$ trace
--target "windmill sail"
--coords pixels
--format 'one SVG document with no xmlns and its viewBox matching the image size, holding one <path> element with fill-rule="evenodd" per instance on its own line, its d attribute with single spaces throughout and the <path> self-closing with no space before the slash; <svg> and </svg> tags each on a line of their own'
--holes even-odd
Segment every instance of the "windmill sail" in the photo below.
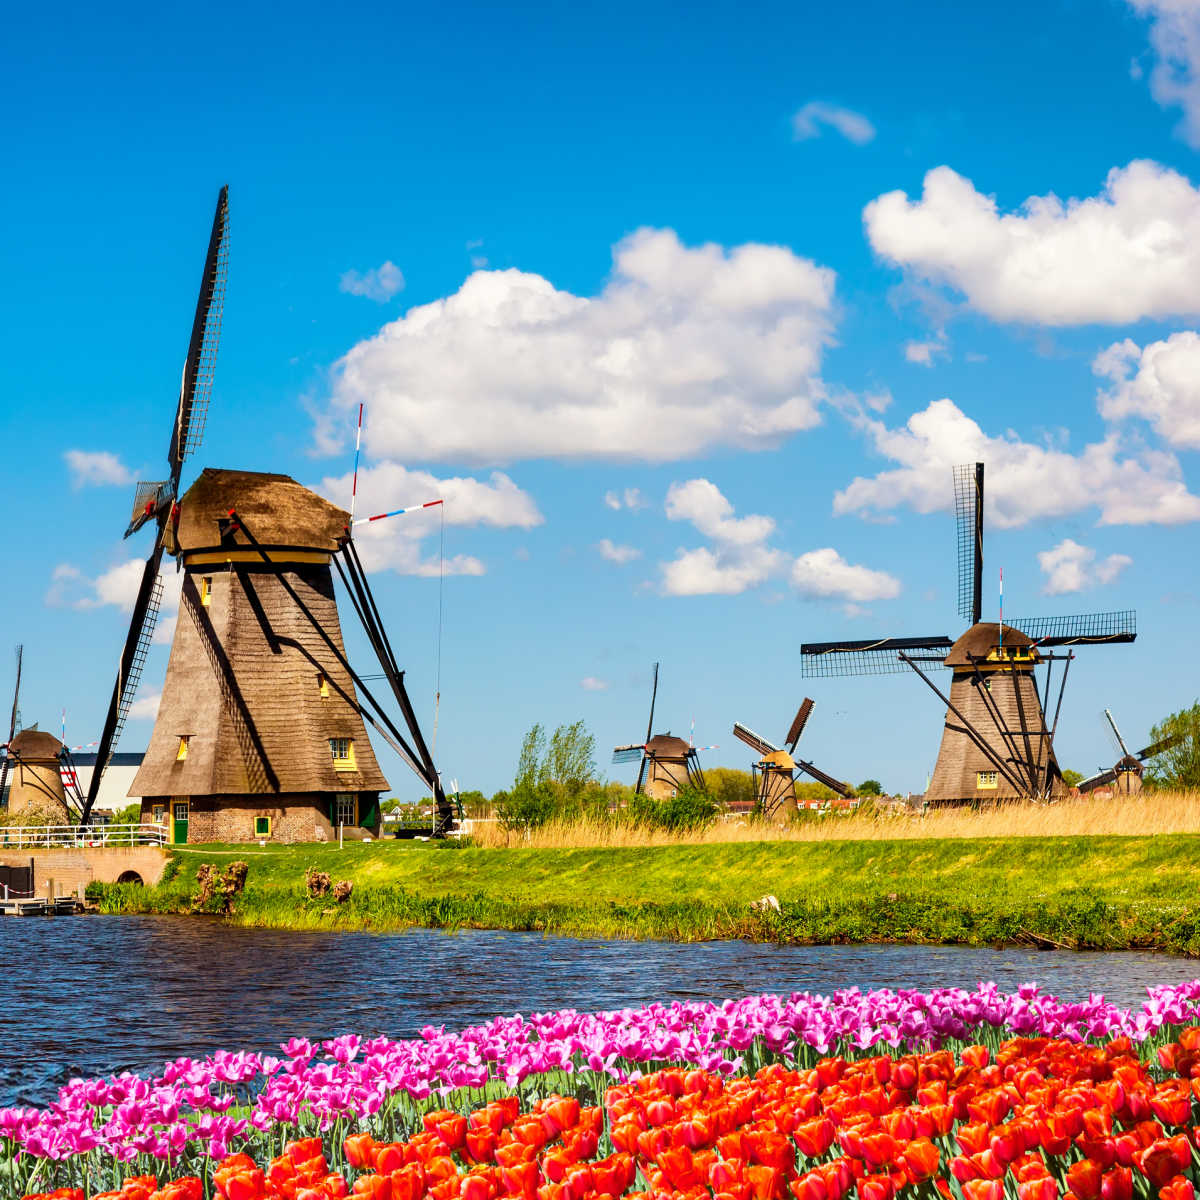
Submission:
<svg viewBox="0 0 1200 1200">
<path fill-rule="evenodd" d="M 765 755 L 777 752 L 779 748 L 740 723 L 735 723 L 732 732 L 737 738 L 760 754 Z"/>
<path fill-rule="evenodd" d="M 983 528 L 984 463 L 958 465 L 953 471 L 957 533 L 957 583 L 959 616 L 973 624 L 979 623 L 982 616 L 982 550 Z"/>
<path fill-rule="evenodd" d="M 96 760 L 81 813 L 81 823 L 88 822 L 107 764 L 130 710 L 151 640 L 163 588 L 159 576 L 163 551 L 163 535 L 177 495 L 184 458 L 199 442 L 206 416 L 219 337 L 228 257 L 228 188 L 222 187 L 218 196 L 185 365 L 179 400 L 168 450 L 170 480 L 162 484 L 139 484 L 134 512 L 126 537 L 153 518 L 156 522 L 155 541 L 144 568 L 105 722 L 97 747 Z"/>
<path fill-rule="evenodd" d="M 806 697 L 797 712 L 790 727 L 785 741 L 790 752 L 795 750 L 796 745 L 805 727 L 814 706 L 814 700 Z"/>
<path fill-rule="evenodd" d="M 1130 643 L 1136 639 L 1136 614 L 1132 609 L 1109 612 L 1038 618 L 1021 618 L 1005 621 L 1005 627 L 1019 630 L 1034 640 L 1039 647 L 1049 647 L 1112 643 Z"/>
<path fill-rule="evenodd" d="M 899 657 L 902 651 L 922 670 L 934 670 L 944 666 L 944 658 L 954 644 L 949 636 L 865 639 L 801 644 L 801 674 L 807 677 L 871 675 L 908 672 L 911 668 Z"/>
</svg>

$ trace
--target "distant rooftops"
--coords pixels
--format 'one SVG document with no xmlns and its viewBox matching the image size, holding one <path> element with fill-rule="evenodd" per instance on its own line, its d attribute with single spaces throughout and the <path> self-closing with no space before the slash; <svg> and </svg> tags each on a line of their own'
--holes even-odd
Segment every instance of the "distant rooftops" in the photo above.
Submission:
<svg viewBox="0 0 1200 1200">
<path fill-rule="evenodd" d="M 145 752 L 117 752 L 110 755 L 109 766 L 125 766 L 140 767 L 145 756 Z M 71 754 L 76 767 L 95 767 L 97 755 L 93 752 L 80 752 Z"/>
</svg>

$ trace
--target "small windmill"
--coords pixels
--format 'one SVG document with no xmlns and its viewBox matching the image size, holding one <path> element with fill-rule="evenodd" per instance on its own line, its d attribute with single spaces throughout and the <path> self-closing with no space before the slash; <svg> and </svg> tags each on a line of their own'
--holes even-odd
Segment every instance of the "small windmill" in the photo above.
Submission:
<svg viewBox="0 0 1200 1200">
<path fill-rule="evenodd" d="M 82 802 L 69 750 L 58 737 L 38 728 L 37 722 L 27 727 L 22 726 L 18 705 L 23 663 L 23 646 L 18 646 L 16 652 L 16 674 L 8 740 L 0 749 L 0 807 L 11 817 L 49 818 L 64 825 L 70 818 L 69 804 Z"/>
<path fill-rule="evenodd" d="M 1103 713 L 1109 729 L 1109 734 L 1118 757 L 1113 766 L 1080 782 L 1077 786 L 1080 793 L 1089 793 L 1112 783 L 1114 792 L 1125 795 L 1134 795 L 1142 792 L 1144 763 L 1148 759 L 1173 747 L 1182 740 L 1182 734 L 1173 734 L 1152 743 L 1136 753 L 1130 752 L 1117 726 L 1110 710 L 1106 708 Z"/>
<path fill-rule="evenodd" d="M 802 673 L 807 676 L 875 675 L 912 670 L 945 706 L 944 728 L 937 761 L 926 794 L 927 802 L 934 805 L 995 800 L 1052 798 L 1066 792 L 1052 746 L 1074 646 L 1129 643 L 1136 639 L 1136 616 L 1130 611 L 1004 621 L 982 622 L 982 586 L 984 507 L 984 463 L 956 467 L 953 474 L 957 525 L 959 615 L 972 623 L 961 636 L 897 637 L 802 644 Z M 946 667 L 953 672 L 948 696 L 926 674 Z M 1054 664 L 1062 664 L 1052 723 L 1047 721 Z M 1046 665 L 1044 690 L 1039 694 L 1035 668 Z M 1065 655 L 1050 651 L 1067 646 Z"/>
<path fill-rule="evenodd" d="M 614 749 L 612 761 L 615 765 L 640 760 L 635 792 L 645 794 L 654 799 L 669 799 L 685 788 L 706 792 L 704 776 L 699 764 L 697 747 L 689 741 L 667 734 L 653 735 L 653 726 L 659 669 L 659 662 L 653 665 L 652 693 L 646 736 L 643 743 L 619 746 Z"/>
<path fill-rule="evenodd" d="M 795 757 L 796 748 L 814 706 L 812 698 L 805 698 L 795 716 L 784 741 L 786 749 L 777 747 L 741 723 L 734 723 L 733 734 L 762 756 L 752 767 L 755 779 L 759 812 L 763 815 L 775 819 L 790 819 L 797 811 L 795 792 L 795 774 L 798 769 L 843 797 L 852 791 L 849 785 L 823 772 L 812 763 Z"/>
<path fill-rule="evenodd" d="M 453 827 L 453 814 L 406 691 L 405 683 L 353 541 L 351 515 L 283 474 L 205 468 L 184 494 L 179 491 L 184 460 L 198 448 L 206 421 L 222 317 L 228 254 L 228 190 L 220 189 L 168 449 L 168 480 L 139 484 L 126 537 L 150 523 L 156 531 L 128 631 L 81 818 L 87 822 L 145 664 L 162 591 L 159 569 L 165 551 L 183 572 L 180 609 L 153 734 L 130 791 L 142 799 L 142 818 L 166 824 L 172 841 L 273 839 L 299 841 L 375 833 L 380 823 L 378 796 L 387 785 L 366 732 L 366 724 L 410 766 L 435 797 L 439 832 Z M 395 720 L 347 659 L 331 570 L 335 567 L 401 713 Z"/>
</svg>

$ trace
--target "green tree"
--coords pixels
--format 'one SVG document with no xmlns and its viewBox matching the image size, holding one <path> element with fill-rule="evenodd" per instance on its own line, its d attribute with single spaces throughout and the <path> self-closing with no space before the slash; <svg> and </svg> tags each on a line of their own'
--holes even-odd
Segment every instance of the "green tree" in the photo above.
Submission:
<svg viewBox="0 0 1200 1200">
<path fill-rule="evenodd" d="M 545 744 L 545 733 L 541 723 L 535 723 L 526 733 L 522 742 L 513 789 L 513 793 L 534 788 L 542 777 L 541 770 Z"/>
<path fill-rule="evenodd" d="M 756 790 L 753 777 L 750 772 L 732 768 L 715 767 L 705 771 L 705 780 L 710 796 L 726 809 L 735 802 L 753 803 L 756 798 Z"/>
<path fill-rule="evenodd" d="M 1147 781 L 1160 788 L 1188 789 L 1200 788 L 1200 700 L 1190 707 L 1171 714 L 1153 727 L 1150 732 L 1150 744 L 1171 738 L 1175 742 L 1147 760 Z"/>
<path fill-rule="evenodd" d="M 860 796 L 881 796 L 883 793 L 882 785 L 878 780 L 872 779 L 868 779 L 860 783 L 856 789 L 856 793 Z"/>
<path fill-rule="evenodd" d="M 540 771 L 540 778 L 550 781 L 571 798 L 578 797 L 588 785 L 596 781 L 595 739 L 582 719 L 569 724 L 559 725 L 551 736 Z"/>
<path fill-rule="evenodd" d="M 1063 781 L 1068 788 L 1073 788 L 1084 779 L 1083 773 L 1070 769 L 1066 769 L 1061 772 Z"/>
<path fill-rule="evenodd" d="M 113 813 L 112 824 L 129 825 L 141 823 L 141 807 L 140 802 L 134 802 Z"/>
</svg>

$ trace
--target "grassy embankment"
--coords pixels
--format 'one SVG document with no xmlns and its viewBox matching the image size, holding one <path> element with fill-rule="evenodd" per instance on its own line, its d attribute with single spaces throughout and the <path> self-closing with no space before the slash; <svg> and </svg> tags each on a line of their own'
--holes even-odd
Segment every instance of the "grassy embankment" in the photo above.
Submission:
<svg viewBox="0 0 1200 1200">
<path fill-rule="evenodd" d="M 110 912 L 188 912 L 198 865 L 244 859 L 251 867 L 233 918 L 241 924 L 308 929 L 489 928 L 542 931 L 567 935 L 695 940 L 732 937 L 799 943 L 895 941 L 977 945 L 1003 943 L 1093 949 L 1153 948 L 1200 956 L 1200 832 L 1039 836 L 1029 823 L 1017 836 L 996 837 L 1004 814 L 959 814 L 946 820 L 966 825 L 976 836 L 918 836 L 923 832 L 942 833 L 943 818 L 829 825 L 820 839 L 794 834 L 750 841 L 738 832 L 647 846 L 569 844 L 568 831 L 560 831 L 560 845 L 447 847 L 390 841 L 348 846 L 192 846 L 177 854 L 178 874 L 159 888 L 110 887 L 101 903 Z M 354 883 L 354 894 L 344 905 L 307 896 L 303 876 L 309 865 Z M 1026 819 L 1010 811 L 1006 822 L 1060 820 L 1062 810 L 1041 809 Z M 754 913 L 749 904 L 767 893 L 779 898 L 780 912 Z M 1136 802 L 1125 803 L 1125 823 Z"/>
</svg>

